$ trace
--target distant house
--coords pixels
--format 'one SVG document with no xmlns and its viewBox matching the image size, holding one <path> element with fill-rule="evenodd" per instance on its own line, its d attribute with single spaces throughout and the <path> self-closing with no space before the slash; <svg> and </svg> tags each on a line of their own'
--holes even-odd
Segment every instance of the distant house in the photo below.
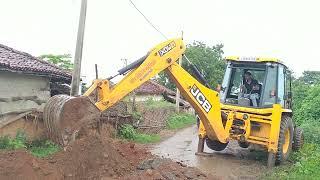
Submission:
<svg viewBox="0 0 320 180">
<path fill-rule="evenodd" d="M 58 67 L 47 62 L 39 59 L 29 54 L 0 44 L 0 135 L 2 134 L 1 129 L 20 118 L 25 116 L 32 111 L 41 111 L 45 104 L 52 94 L 58 94 L 58 86 L 65 84 L 70 84 L 71 80 L 71 75 Z M 50 86 L 53 87 L 51 90 Z"/>
<path fill-rule="evenodd" d="M 152 99 L 155 101 L 159 101 L 164 99 L 164 94 L 169 94 L 167 95 L 175 96 L 175 92 L 163 86 L 152 80 L 149 80 L 141 85 L 141 86 L 134 91 L 136 94 L 135 99 L 137 102 L 144 101 L 145 101 L 151 98 Z"/>
</svg>

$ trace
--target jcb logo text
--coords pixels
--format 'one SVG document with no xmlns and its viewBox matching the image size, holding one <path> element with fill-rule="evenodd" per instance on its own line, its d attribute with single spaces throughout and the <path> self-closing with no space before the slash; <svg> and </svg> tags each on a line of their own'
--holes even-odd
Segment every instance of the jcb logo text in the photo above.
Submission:
<svg viewBox="0 0 320 180">
<path fill-rule="evenodd" d="M 209 112 L 212 107 L 212 106 L 205 96 L 203 94 L 196 85 L 193 85 L 193 86 L 190 90 L 191 93 L 197 101 L 207 113 Z"/>
</svg>

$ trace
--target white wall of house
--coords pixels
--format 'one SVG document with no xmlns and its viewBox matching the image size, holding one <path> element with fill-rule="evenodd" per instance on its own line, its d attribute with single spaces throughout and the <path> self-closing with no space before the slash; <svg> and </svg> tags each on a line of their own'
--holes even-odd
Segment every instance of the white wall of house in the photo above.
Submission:
<svg viewBox="0 0 320 180">
<path fill-rule="evenodd" d="M 41 77 L 33 75 L 29 75 L 18 73 L 8 72 L 4 71 L 0 71 L 0 115 L 17 112 L 21 112 L 30 110 L 35 109 L 41 110 L 44 106 L 46 102 L 50 97 L 49 78 Z"/>
<path fill-rule="evenodd" d="M 152 99 L 154 101 L 160 101 L 164 99 L 162 95 L 136 95 L 135 97 L 135 101 L 138 102 L 143 102 L 149 100 L 147 99 Z M 133 100 L 131 95 L 130 98 L 131 102 Z"/>
</svg>

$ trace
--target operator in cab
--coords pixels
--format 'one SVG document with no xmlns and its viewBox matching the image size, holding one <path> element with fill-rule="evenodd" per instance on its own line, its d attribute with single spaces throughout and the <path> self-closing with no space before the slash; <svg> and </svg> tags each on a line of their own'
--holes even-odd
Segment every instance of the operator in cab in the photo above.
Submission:
<svg viewBox="0 0 320 180">
<path fill-rule="evenodd" d="M 260 86 L 257 80 L 255 80 L 252 76 L 251 72 L 247 71 L 244 73 L 244 77 L 243 84 L 240 88 L 243 93 L 244 93 L 244 97 L 249 98 L 251 100 L 252 104 L 252 106 L 257 107 L 258 105 L 258 101 L 260 97 Z"/>
</svg>

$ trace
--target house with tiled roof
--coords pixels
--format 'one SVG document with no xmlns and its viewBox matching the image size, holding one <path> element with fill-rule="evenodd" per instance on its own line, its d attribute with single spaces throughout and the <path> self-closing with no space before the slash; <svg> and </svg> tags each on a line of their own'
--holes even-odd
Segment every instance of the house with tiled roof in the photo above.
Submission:
<svg viewBox="0 0 320 180">
<path fill-rule="evenodd" d="M 175 95 L 175 92 L 161 85 L 153 80 L 149 80 L 144 83 L 138 88 L 134 91 L 136 95 L 135 98 L 136 101 L 145 101 L 151 98 L 152 99 L 155 101 L 158 101 L 163 99 L 163 95 L 166 94 Z"/>
<path fill-rule="evenodd" d="M 50 87 L 51 84 L 70 84 L 72 78 L 71 74 L 56 66 L 24 52 L 16 50 L 7 46 L 0 44 L 0 135 L 1 133 L 1 128 L 8 125 L 32 111 L 41 111 L 48 99 L 51 97 L 52 91 Z"/>
</svg>

